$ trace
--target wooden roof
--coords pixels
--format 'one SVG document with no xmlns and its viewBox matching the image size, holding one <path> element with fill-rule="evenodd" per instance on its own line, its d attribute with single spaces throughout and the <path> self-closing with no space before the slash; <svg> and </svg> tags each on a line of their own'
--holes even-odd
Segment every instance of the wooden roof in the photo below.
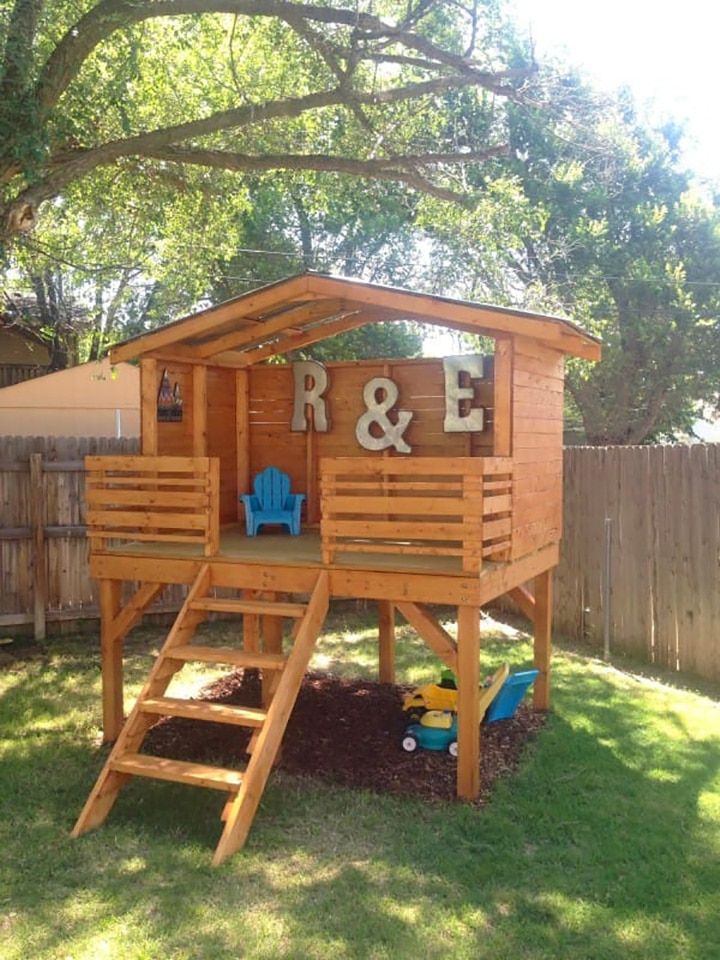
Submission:
<svg viewBox="0 0 720 960">
<path fill-rule="evenodd" d="M 372 322 L 406 320 L 439 325 L 455 330 L 492 336 L 519 335 L 531 337 L 564 353 L 597 361 L 601 352 L 600 341 L 568 320 L 512 309 L 446 298 L 329 275 L 305 273 L 279 281 L 125 341 L 112 349 L 110 355 L 113 362 L 149 355 L 161 358 L 242 367 L 291 351 Z"/>
</svg>

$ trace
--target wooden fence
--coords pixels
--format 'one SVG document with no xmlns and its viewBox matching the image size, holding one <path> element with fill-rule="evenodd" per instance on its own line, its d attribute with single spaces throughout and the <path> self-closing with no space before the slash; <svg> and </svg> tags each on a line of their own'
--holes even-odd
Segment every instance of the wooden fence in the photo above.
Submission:
<svg viewBox="0 0 720 960">
<path fill-rule="evenodd" d="M 36 639 L 44 639 L 47 622 L 81 621 L 98 618 L 96 587 L 89 575 L 85 515 L 85 475 L 84 456 L 92 454 L 135 454 L 138 447 L 138 439 L 99 439 L 0 437 L 0 629 L 32 624 Z M 153 608 L 153 612 L 166 612 L 177 609 L 182 594 L 172 587 Z"/>
<path fill-rule="evenodd" d="M 555 579 L 554 612 L 557 633 L 602 646 L 605 612 L 605 596 L 609 596 L 611 647 L 657 664 L 720 681 L 720 444 L 685 446 L 589 448 L 569 448 L 565 450 L 564 531 L 561 559 Z M 98 617 L 95 588 L 88 574 L 85 528 L 84 458 L 85 454 L 130 455 L 137 451 L 137 440 L 89 439 L 0 438 L 0 628 L 33 623 L 37 637 L 43 637 L 46 621 L 73 621 Z M 173 587 L 155 611 L 175 609 L 182 594 Z M 607 530 L 610 536 L 609 592 L 603 589 Z"/>
<path fill-rule="evenodd" d="M 611 648 L 675 670 L 691 672 L 709 679 L 720 680 L 720 445 L 697 444 L 686 446 L 566 448 L 564 467 L 564 530 L 560 564 L 556 572 L 554 607 L 556 632 L 602 646 L 607 596 Z M 605 591 L 606 535 L 609 541 L 609 590 Z"/>
</svg>

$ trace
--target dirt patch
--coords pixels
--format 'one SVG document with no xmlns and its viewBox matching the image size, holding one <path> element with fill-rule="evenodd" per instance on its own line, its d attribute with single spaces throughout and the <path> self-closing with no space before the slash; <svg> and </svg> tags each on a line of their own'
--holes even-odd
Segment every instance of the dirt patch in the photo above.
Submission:
<svg viewBox="0 0 720 960">
<path fill-rule="evenodd" d="M 305 677 L 284 738 L 280 766 L 283 770 L 346 786 L 440 801 L 455 800 L 456 761 L 446 753 L 420 750 L 413 754 L 404 753 L 399 743 L 406 724 L 401 708 L 402 697 L 408 688 L 360 680 L 346 680 L 322 674 L 309 674 Z M 148 735 L 144 749 L 149 753 L 198 762 L 214 763 L 234 767 L 243 764 L 250 730 L 233 726 L 173 718 L 160 721 Z M 483 726 L 481 760 L 481 794 L 478 803 L 486 799 L 494 781 L 515 768 L 528 741 L 544 723 L 544 715 L 533 711 L 529 706 L 521 705 L 515 718 Z M 260 705 L 260 688 L 257 673 L 239 671 L 203 689 L 201 699 L 227 704 Z"/>
</svg>

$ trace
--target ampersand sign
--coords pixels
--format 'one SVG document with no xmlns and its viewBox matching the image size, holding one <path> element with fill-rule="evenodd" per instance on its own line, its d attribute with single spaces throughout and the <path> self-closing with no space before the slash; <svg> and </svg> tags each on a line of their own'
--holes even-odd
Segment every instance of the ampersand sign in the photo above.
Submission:
<svg viewBox="0 0 720 960">
<path fill-rule="evenodd" d="M 376 451 L 393 447 L 400 453 L 411 453 L 411 449 L 402 436 L 414 415 L 408 411 L 397 411 L 397 424 L 392 423 L 386 414 L 397 403 L 399 395 L 398 387 L 391 379 L 384 377 L 377 377 L 370 380 L 363 389 L 363 398 L 368 411 L 358 418 L 356 426 L 356 436 L 359 443 L 366 449 Z M 382 437 L 374 437 L 370 432 L 370 427 L 373 423 L 378 425 L 383 432 Z M 384 393 L 384 399 L 379 401 L 377 395 L 381 389 Z"/>
</svg>

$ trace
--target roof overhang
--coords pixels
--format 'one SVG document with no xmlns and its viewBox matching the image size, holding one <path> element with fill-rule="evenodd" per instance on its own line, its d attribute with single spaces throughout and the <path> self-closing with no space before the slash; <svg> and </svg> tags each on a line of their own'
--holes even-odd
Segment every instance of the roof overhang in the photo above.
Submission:
<svg viewBox="0 0 720 960">
<path fill-rule="evenodd" d="M 242 368 L 373 322 L 405 320 L 438 325 L 454 330 L 490 336 L 521 336 L 533 338 L 562 353 L 590 360 L 600 360 L 601 341 L 566 319 L 507 308 L 441 297 L 346 278 L 310 273 L 287 278 L 127 340 L 113 347 L 110 355 L 113 362 L 148 356 Z"/>
</svg>

